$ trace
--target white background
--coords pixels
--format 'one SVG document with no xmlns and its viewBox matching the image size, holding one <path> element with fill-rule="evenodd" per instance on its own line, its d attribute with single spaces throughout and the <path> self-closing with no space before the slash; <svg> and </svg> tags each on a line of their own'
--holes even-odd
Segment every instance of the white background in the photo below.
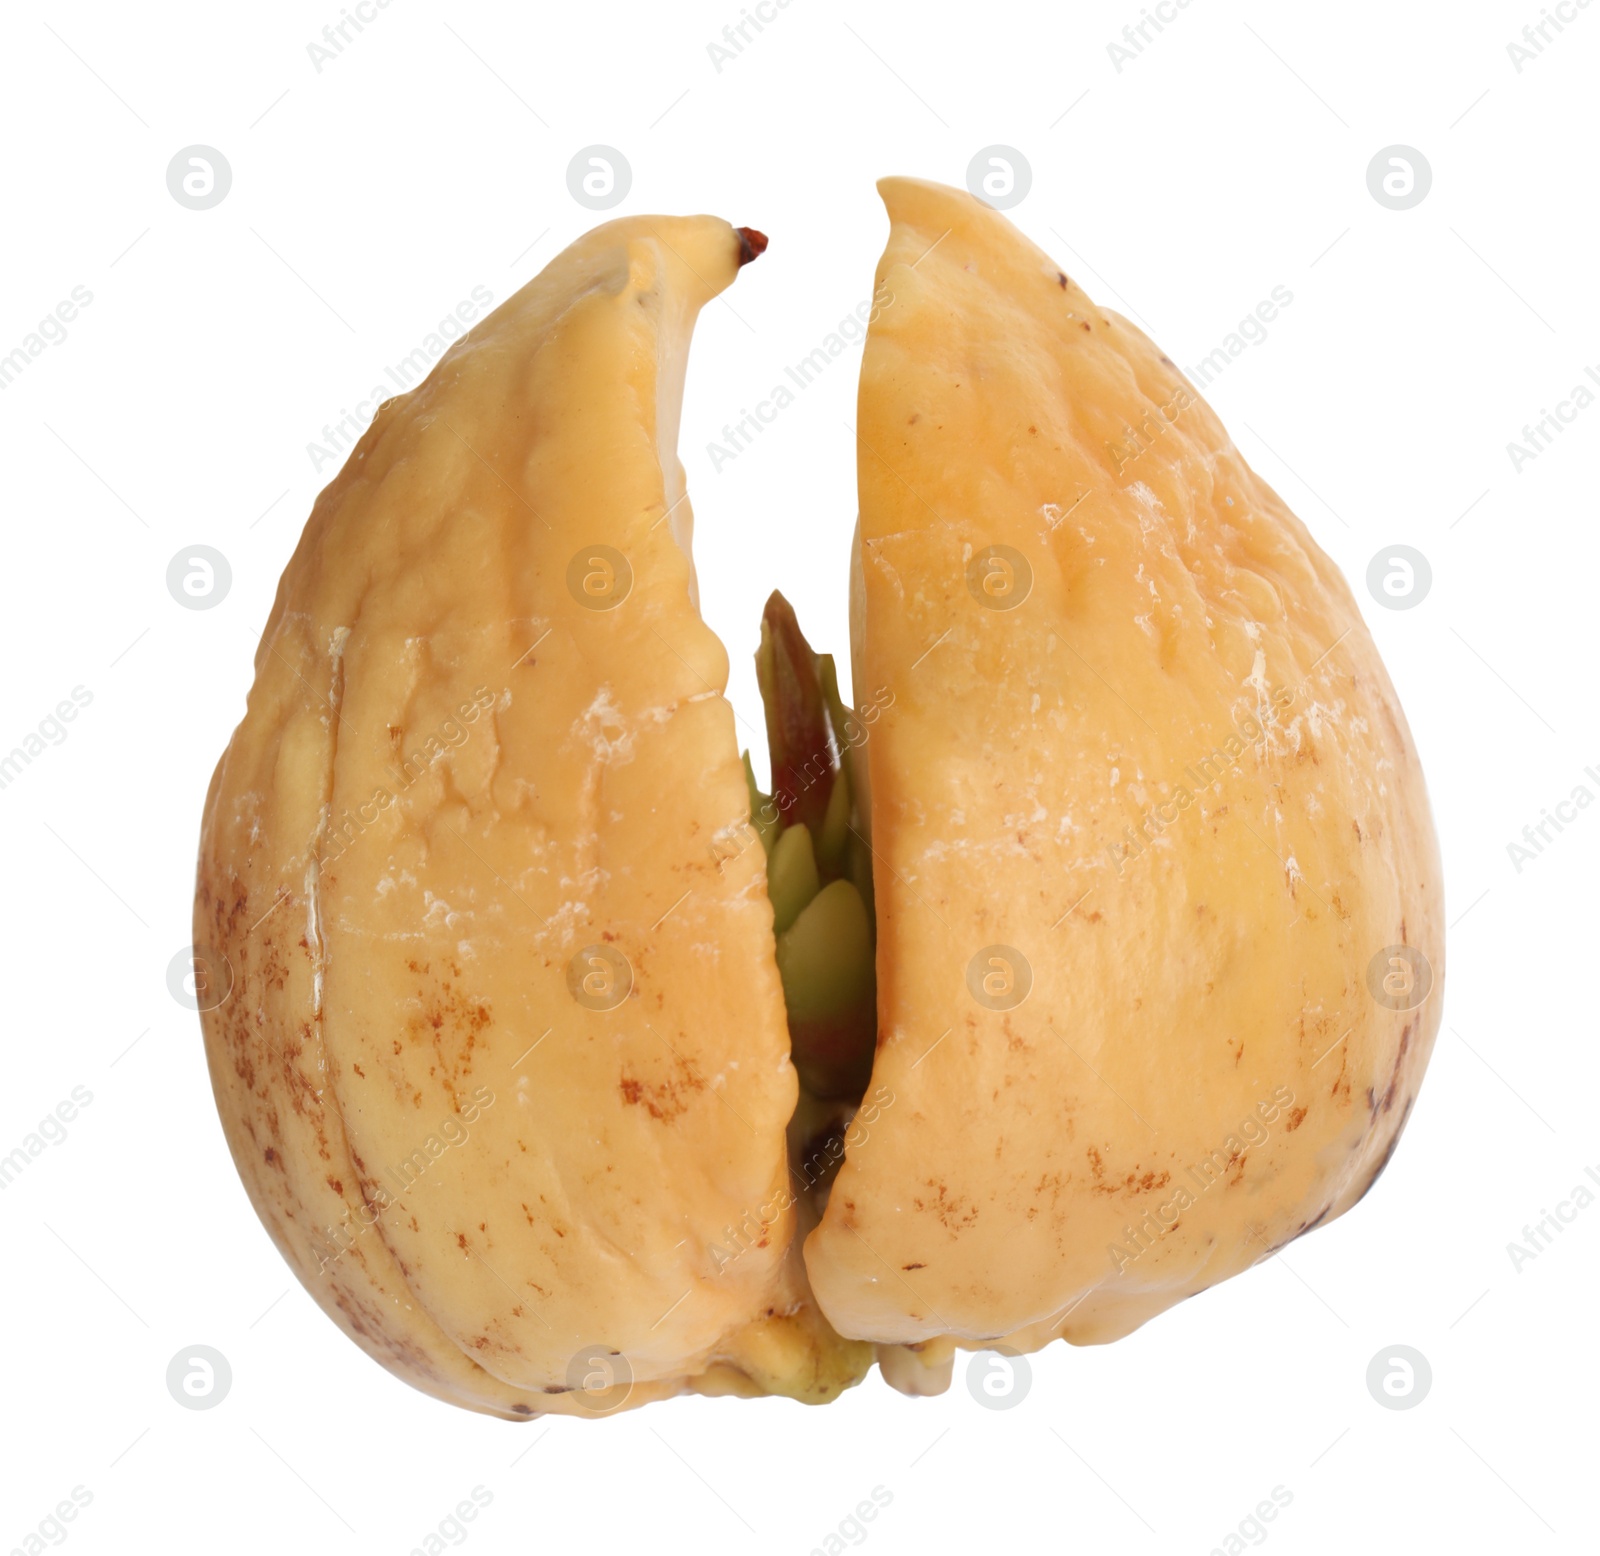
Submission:
<svg viewBox="0 0 1600 1556">
<path fill-rule="evenodd" d="M 1118 72 L 1106 51 L 1139 4 L 939 7 L 794 0 L 720 72 L 706 50 L 741 5 L 542 7 L 396 0 L 319 73 L 306 49 L 340 10 L 329 4 L 8 7 L 1 23 L 4 244 L 0 355 L 81 284 L 94 300 L 0 395 L 6 562 L 0 750 L 21 742 L 78 685 L 93 702 L 0 796 L 8 1002 L 0 1155 L 81 1085 L 93 1100 L 0 1194 L 7 1342 L 0 1548 L 20 1547 L 75 1485 L 93 1499 L 64 1532 L 74 1550 L 409 1552 L 479 1485 L 493 1498 L 465 1533 L 471 1550 L 811 1551 L 878 1485 L 893 1496 L 864 1539 L 874 1551 L 1210 1552 L 1278 1486 L 1293 1499 L 1263 1534 L 1278 1552 L 1591 1550 L 1599 1205 L 1518 1271 L 1506 1246 L 1600 1164 L 1593 972 L 1598 813 L 1589 809 L 1518 872 L 1506 847 L 1600 765 L 1593 673 L 1597 406 L 1518 472 L 1506 445 L 1600 364 L 1595 170 L 1600 5 L 1584 10 L 1519 74 L 1506 52 L 1538 4 L 1277 6 L 1196 0 Z M 760 723 L 749 657 L 764 593 L 781 583 L 819 646 L 845 649 L 845 557 L 853 516 L 854 351 L 718 474 L 705 446 L 867 296 L 886 227 L 872 181 L 892 171 L 962 183 L 974 152 L 1000 142 L 1025 153 L 1034 184 L 1011 216 L 1099 300 L 1137 318 L 1181 365 L 1194 364 L 1280 284 L 1294 301 L 1206 392 L 1250 461 L 1286 496 L 1355 585 L 1420 743 L 1446 860 L 1451 968 L 1440 1042 L 1405 1139 L 1379 1189 L 1351 1215 L 1111 1348 L 1045 1351 L 1014 1408 L 983 1410 L 962 1382 L 937 1401 L 905 1400 L 873 1378 L 828 1409 L 690 1398 L 603 1420 L 505 1424 L 430 1402 L 367 1361 L 296 1286 L 245 1202 L 214 1115 L 196 1019 L 167 993 L 167 964 L 187 943 L 199 810 L 212 767 L 242 709 L 255 639 L 317 488 L 308 445 L 478 284 L 500 301 L 599 217 L 568 195 L 566 165 L 593 142 L 622 150 L 634 180 L 618 213 L 710 211 L 769 232 L 772 248 L 701 321 L 682 424 L 706 614 L 731 651 L 735 705 Z M 1433 589 L 1414 610 L 1384 610 L 1362 582 L 1375 552 L 1403 541 L 1431 560 Z M 181 1410 L 164 1385 L 169 1358 L 202 1343 L 230 1359 L 232 1390 L 215 1410 Z M 225 553 L 234 581 L 216 609 L 182 610 L 164 584 L 169 558 L 197 542 Z M 1374 1353 L 1402 1342 L 1429 1358 L 1433 1388 L 1414 1410 L 1380 1409 L 1364 1383 Z M 1420 206 L 1392 212 L 1368 194 L 1367 163 L 1393 142 L 1421 149 L 1434 179 Z M 166 189 L 168 161 L 193 142 L 222 150 L 234 184 L 212 210 L 185 210 Z"/>
</svg>

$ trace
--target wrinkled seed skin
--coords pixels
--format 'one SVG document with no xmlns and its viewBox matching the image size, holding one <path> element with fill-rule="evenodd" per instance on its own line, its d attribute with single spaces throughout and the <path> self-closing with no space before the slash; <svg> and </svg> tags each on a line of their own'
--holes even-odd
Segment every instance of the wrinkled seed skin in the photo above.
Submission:
<svg viewBox="0 0 1600 1556">
<path fill-rule="evenodd" d="M 872 1080 L 900 1098 L 846 1161 L 805 1255 L 823 1311 L 841 1333 L 909 1343 L 947 1334 L 1032 1348 L 1059 1334 L 1078 1344 L 1111 1340 L 1354 1205 L 1388 1158 L 1415 1098 L 1438 1028 L 1444 971 L 1442 876 L 1423 777 L 1405 717 L 1344 579 L 1279 497 L 1247 466 L 1209 406 L 1141 331 L 1096 304 L 1003 217 L 963 193 L 911 179 L 880 184 L 893 225 L 873 294 L 886 297 L 866 342 L 858 407 L 860 515 L 852 606 L 854 685 L 895 690 L 868 743 L 878 932 L 879 1046 Z M 1368 961 L 1394 945 L 1419 947 L 1433 967 L 1433 991 L 1419 1009 L 1384 1009 L 1367 991 Z M 996 944 L 1020 949 L 1031 964 L 1032 989 L 1015 1009 L 987 1008 L 971 997 L 965 977 L 973 953 Z M 968 584 L 973 557 L 1006 546 L 1030 565 L 1032 591 L 1013 609 L 988 608 Z"/>
</svg>

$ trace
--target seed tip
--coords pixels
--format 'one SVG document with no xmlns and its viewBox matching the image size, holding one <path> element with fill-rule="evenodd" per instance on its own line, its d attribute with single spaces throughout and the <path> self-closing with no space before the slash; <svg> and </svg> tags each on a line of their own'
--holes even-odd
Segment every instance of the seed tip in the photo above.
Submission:
<svg viewBox="0 0 1600 1556">
<path fill-rule="evenodd" d="M 739 227 L 734 230 L 739 240 L 739 266 L 746 265 L 765 252 L 769 241 L 767 235 L 754 228 L 746 227 Z"/>
</svg>

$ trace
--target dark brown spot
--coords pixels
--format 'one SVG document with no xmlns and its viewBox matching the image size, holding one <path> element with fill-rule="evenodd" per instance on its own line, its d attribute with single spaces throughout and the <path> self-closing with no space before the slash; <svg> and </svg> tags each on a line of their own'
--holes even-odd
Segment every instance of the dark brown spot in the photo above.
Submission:
<svg viewBox="0 0 1600 1556">
<path fill-rule="evenodd" d="M 704 1090 L 705 1082 L 693 1061 L 680 1057 L 674 1059 L 669 1075 L 662 1081 L 650 1082 L 626 1075 L 619 1078 L 619 1088 L 625 1104 L 644 1106 L 655 1119 L 670 1123 L 686 1110 L 693 1095 Z"/>
<path fill-rule="evenodd" d="M 927 1266 L 921 1262 L 914 1262 L 902 1265 L 902 1270 L 909 1271 L 921 1269 Z"/>
<path fill-rule="evenodd" d="M 1058 283 L 1062 289 L 1067 289 L 1069 285 L 1069 279 L 1064 272 L 1058 271 Z"/>
<path fill-rule="evenodd" d="M 913 1198 L 913 1205 L 918 1211 L 926 1210 L 936 1215 L 942 1225 L 954 1235 L 973 1223 L 978 1217 L 978 1208 L 961 1195 L 951 1195 L 947 1185 L 930 1180 L 925 1180 L 926 1187 L 935 1191 L 936 1200 L 926 1201 L 921 1198 Z"/>
</svg>

